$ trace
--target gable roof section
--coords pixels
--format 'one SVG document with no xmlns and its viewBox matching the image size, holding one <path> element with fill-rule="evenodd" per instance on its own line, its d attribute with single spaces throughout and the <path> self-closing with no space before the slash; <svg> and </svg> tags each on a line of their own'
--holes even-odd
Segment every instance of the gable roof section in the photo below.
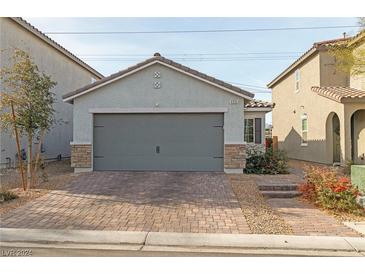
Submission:
<svg viewBox="0 0 365 274">
<path fill-rule="evenodd" d="M 159 53 L 155 53 L 153 57 L 146 60 L 119 72 L 111 75 L 93 83 L 76 90 L 68 93 L 63 96 L 63 101 L 68 102 L 72 102 L 74 98 L 78 97 L 97 89 L 103 86 L 111 83 L 145 68 L 157 63 L 168 67 L 208 83 L 229 92 L 250 100 L 254 97 L 254 94 L 240 88 L 227 83 L 185 66 L 175 62 L 171 60 L 161 56 Z"/>
<path fill-rule="evenodd" d="M 321 87 L 315 86 L 311 88 L 311 90 L 319 95 L 335 101 L 340 103 L 344 103 L 347 100 L 355 101 L 361 99 L 365 100 L 365 91 L 360 90 L 348 87 L 338 87 L 333 86 L 327 87 Z"/>
<path fill-rule="evenodd" d="M 317 42 L 314 43 L 312 47 L 303 54 L 295 61 L 267 85 L 268 88 L 271 88 L 283 79 L 286 75 L 292 71 L 306 60 L 318 53 L 320 50 L 324 50 L 329 46 L 349 41 L 349 40 L 353 39 L 353 37 L 350 37 L 346 38 L 342 38 Z"/>
<path fill-rule="evenodd" d="M 60 52 L 64 55 L 72 60 L 82 67 L 87 70 L 99 79 L 103 78 L 104 76 L 93 68 L 84 62 L 69 51 L 56 42 L 36 28 L 25 20 L 19 17 L 9 17 L 12 21 L 18 24 L 28 31 L 30 32 L 49 45 Z"/>
</svg>

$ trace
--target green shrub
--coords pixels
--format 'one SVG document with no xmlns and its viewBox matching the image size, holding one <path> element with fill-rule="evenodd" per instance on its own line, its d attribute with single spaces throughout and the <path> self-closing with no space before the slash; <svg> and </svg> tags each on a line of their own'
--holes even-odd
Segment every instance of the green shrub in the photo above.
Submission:
<svg viewBox="0 0 365 274">
<path fill-rule="evenodd" d="M 273 152 L 272 149 L 268 149 L 265 153 L 258 152 L 255 154 L 250 154 L 246 161 L 246 168 L 244 169 L 245 173 L 252 174 L 288 174 L 288 160 L 285 152 L 280 150 L 276 152 Z"/>
<path fill-rule="evenodd" d="M 18 194 L 17 196 L 15 193 L 8 191 L 2 191 L 4 192 L 0 192 L 0 202 L 5 201 L 6 201 L 18 198 Z"/>
<path fill-rule="evenodd" d="M 339 177 L 333 169 L 314 167 L 312 166 L 307 168 L 306 173 L 306 181 L 299 186 L 299 190 L 303 193 L 303 197 L 312 201 L 321 207 L 337 211 L 347 212 L 364 215 L 364 210 L 357 204 L 356 199 L 359 194 L 357 187 L 352 185 L 350 179 L 346 177 Z"/>
</svg>

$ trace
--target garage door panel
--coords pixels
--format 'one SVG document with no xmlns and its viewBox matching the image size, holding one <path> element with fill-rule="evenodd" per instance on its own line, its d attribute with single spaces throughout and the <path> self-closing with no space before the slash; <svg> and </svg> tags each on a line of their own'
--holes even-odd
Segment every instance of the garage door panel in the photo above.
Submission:
<svg viewBox="0 0 365 274">
<path fill-rule="evenodd" d="M 94 119 L 94 170 L 160 170 L 223 171 L 223 114 L 95 114 Z"/>
<path fill-rule="evenodd" d="M 94 165 L 98 168 L 95 170 L 126 170 L 139 171 L 144 170 L 151 171 L 149 170 L 166 171 L 220 171 L 223 164 L 223 158 L 201 157 L 159 157 L 157 160 L 155 156 L 142 156 L 144 157 L 136 156 L 127 156 L 121 158 L 117 157 L 115 158 L 111 157 L 107 157 L 102 159 L 94 159 Z"/>
</svg>

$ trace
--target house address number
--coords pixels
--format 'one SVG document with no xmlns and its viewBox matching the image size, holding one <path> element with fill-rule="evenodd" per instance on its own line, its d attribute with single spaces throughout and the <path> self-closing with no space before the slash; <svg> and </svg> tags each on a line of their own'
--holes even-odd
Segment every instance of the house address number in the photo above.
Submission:
<svg viewBox="0 0 365 274">
<path fill-rule="evenodd" d="M 229 102 L 229 104 L 234 105 L 234 104 L 238 104 L 239 102 L 239 100 L 237 99 L 231 99 Z"/>
</svg>

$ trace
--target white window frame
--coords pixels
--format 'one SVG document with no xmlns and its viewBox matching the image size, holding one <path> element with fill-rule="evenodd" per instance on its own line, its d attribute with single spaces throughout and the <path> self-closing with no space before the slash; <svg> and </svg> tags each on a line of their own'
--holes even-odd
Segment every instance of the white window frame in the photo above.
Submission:
<svg viewBox="0 0 365 274">
<path fill-rule="evenodd" d="M 308 146 L 308 118 L 307 114 L 303 114 L 301 117 L 301 146 Z M 303 121 L 306 120 L 306 130 L 303 129 Z M 304 133 L 306 134 L 306 139 L 304 142 L 304 137 L 303 139 Z"/>
<path fill-rule="evenodd" d="M 255 118 L 245 118 L 244 121 L 245 125 L 244 123 L 244 142 L 251 144 L 253 143 L 254 145 L 255 141 Z M 252 142 L 248 142 L 245 140 L 246 134 L 245 130 L 246 128 L 246 121 L 248 120 L 252 120 L 252 130 L 253 140 Z"/>
<path fill-rule="evenodd" d="M 298 93 L 300 89 L 300 71 L 301 70 L 297 69 L 294 74 L 295 79 L 294 88 L 295 93 Z"/>
</svg>

